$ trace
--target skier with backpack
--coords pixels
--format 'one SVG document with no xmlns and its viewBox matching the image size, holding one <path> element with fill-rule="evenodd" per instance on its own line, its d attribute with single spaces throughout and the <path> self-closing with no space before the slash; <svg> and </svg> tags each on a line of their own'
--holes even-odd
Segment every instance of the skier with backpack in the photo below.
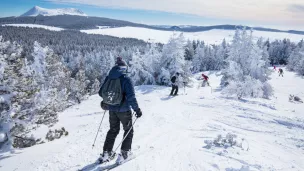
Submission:
<svg viewBox="0 0 304 171">
<path fill-rule="evenodd" d="M 179 73 L 177 72 L 171 79 L 172 89 L 170 95 L 171 96 L 175 96 L 179 94 L 177 94 L 178 92 L 178 83 L 179 79 L 178 81 L 179 77 Z"/>
<path fill-rule="evenodd" d="M 135 116 L 138 118 L 142 116 L 142 113 L 138 105 L 135 95 L 134 87 L 132 82 L 130 78 L 126 75 L 128 67 L 121 57 L 118 57 L 115 65 L 110 71 L 99 91 L 99 94 L 103 99 L 101 106 L 103 110 L 109 110 L 109 116 L 110 128 L 107 134 L 104 144 L 103 148 L 103 152 L 98 159 L 100 163 L 106 162 L 113 159 L 117 155 L 112 151 L 114 144 L 116 138 L 119 133 L 120 127 L 120 123 L 122 123 L 124 131 L 124 138 L 122 142 L 121 151 L 117 159 L 120 162 L 127 159 L 131 154 L 131 149 L 133 134 L 132 116 L 131 107 L 135 112 Z"/>
</svg>

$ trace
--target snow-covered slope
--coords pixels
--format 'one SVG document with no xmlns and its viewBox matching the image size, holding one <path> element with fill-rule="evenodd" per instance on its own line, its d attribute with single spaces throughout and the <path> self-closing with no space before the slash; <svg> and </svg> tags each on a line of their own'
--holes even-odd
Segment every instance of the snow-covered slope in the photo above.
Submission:
<svg viewBox="0 0 304 171">
<path fill-rule="evenodd" d="M 88 16 L 80 10 L 78 9 L 72 8 L 54 9 L 50 9 L 42 8 L 38 6 L 35 6 L 32 8 L 27 12 L 21 15 L 22 16 L 35 16 L 40 15 L 47 16 L 64 15 L 73 15 L 84 16 Z"/>
<path fill-rule="evenodd" d="M 49 26 L 34 24 L 4 24 L 1 26 L 7 26 L 22 27 L 37 28 L 41 28 L 53 31 L 61 31 L 65 29 L 62 28 Z"/>
<path fill-rule="evenodd" d="M 304 97 L 304 79 L 290 72 L 286 72 L 282 79 L 275 71 L 270 82 L 275 88 L 275 96 L 271 100 L 259 99 L 236 100 L 221 95 L 218 88 L 221 77 L 216 75 L 220 73 L 209 72 L 211 87 L 198 88 L 200 81 L 195 81 L 192 88 L 186 88 L 186 95 L 183 88 L 180 89 L 180 95 L 176 97 L 168 97 L 170 87 L 148 86 L 142 86 L 136 87 L 136 93 L 144 116 L 136 121 L 133 146 L 136 158 L 113 170 L 122 171 L 230 171 L 304 171 L 304 104 L 299 104 L 288 102 L 288 94 L 295 94 Z M 103 123 L 94 150 L 92 144 L 103 113 L 99 106 L 100 98 L 96 95 L 78 105 L 71 108 L 60 114 L 59 122 L 55 127 L 59 128 L 63 126 L 69 131 L 69 136 L 55 141 L 20 150 L 0 154 L 0 164 L 1 170 L 10 171 L 30 171 L 40 170 L 47 171 L 51 170 L 56 171 L 74 171 L 84 167 L 94 161 L 102 151 L 102 147 L 109 127 L 107 112 Z M 243 145 L 239 147 L 206 147 L 205 140 L 212 140 L 220 134 L 225 136 L 228 132 L 238 136 L 237 141 Z M 122 138 L 122 129 L 115 143 L 116 148 Z"/>
<path fill-rule="evenodd" d="M 170 31 L 163 31 L 137 27 L 121 27 L 117 28 L 100 29 L 84 30 L 81 31 L 90 34 L 101 34 L 114 36 L 118 37 L 135 38 L 151 42 L 167 43 L 170 38 L 174 32 Z M 224 38 L 229 41 L 232 40 L 235 31 L 231 30 L 224 30 L 214 29 L 214 30 L 199 32 L 187 32 L 183 33 L 186 39 L 195 40 L 202 40 L 208 43 L 212 44 L 216 44 L 221 43 Z M 292 41 L 297 42 L 304 39 L 304 35 L 300 35 L 285 33 L 270 32 L 258 31 L 254 31 L 253 36 L 257 39 L 260 37 L 265 37 L 263 38 L 272 40 L 277 39 L 281 39 L 288 38 Z M 174 33 L 180 33 L 179 31 Z"/>
</svg>

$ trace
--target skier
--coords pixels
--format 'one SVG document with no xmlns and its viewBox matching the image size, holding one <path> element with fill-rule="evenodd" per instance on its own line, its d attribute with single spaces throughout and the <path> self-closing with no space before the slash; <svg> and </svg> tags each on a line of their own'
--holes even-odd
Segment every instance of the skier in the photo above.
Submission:
<svg viewBox="0 0 304 171">
<path fill-rule="evenodd" d="M 283 78 L 283 69 L 281 67 L 279 70 L 279 76 L 282 76 Z"/>
<path fill-rule="evenodd" d="M 113 159 L 116 154 L 112 151 L 115 140 L 119 132 L 120 128 L 120 123 L 122 123 L 124 131 L 124 137 L 126 136 L 125 140 L 122 143 L 121 149 L 121 153 L 117 160 L 121 161 L 126 160 L 131 153 L 131 149 L 133 134 L 132 120 L 132 116 L 131 107 L 136 112 L 135 116 L 138 118 L 142 116 L 142 113 L 139 107 L 135 96 L 133 83 L 130 78 L 126 75 L 128 67 L 121 57 L 118 57 L 115 65 L 110 71 L 99 91 L 99 95 L 104 98 L 101 104 L 102 110 L 109 110 L 109 116 L 110 128 L 107 134 L 104 144 L 103 148 L 103 152 L 98 159 L 100 163 Z"/>
<path fill-rule="evenodd" d="M 178 84 L 179 74 L 177 71 L 176 74 L 171 78 L 172 88 L 170 95 L 171 96 L 175 95 L 174 96 L 179 95 L 177 94 L 178 92 Z"/>
<path fill-rule="evenodd" d="M 275 71 L 276 71 L 276 66 L 275 65 L 273 66 Z"/>
<path fill-rule="evenodd" d="M 209 81 L 208 83 L 209 77 L 204 74 L 202 74 L 203 80 L 204 80 L 202 86 L 203 88 L 204 86 L 205 88 L 206 82 L 208 86 L 210 86 Z"/>
</svg>

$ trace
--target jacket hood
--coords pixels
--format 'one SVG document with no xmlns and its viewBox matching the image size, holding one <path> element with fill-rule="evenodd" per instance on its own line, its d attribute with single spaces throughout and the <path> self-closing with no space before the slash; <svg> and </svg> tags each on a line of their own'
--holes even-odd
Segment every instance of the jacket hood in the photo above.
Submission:
<svg viewBox="0 0 304 171">
<path fill-rule="evenodd" d="M 121 69 L 119 66 L 114 66 L 110 71 L 108 77 L 111 79 L 116 79 L 122 76 L 123 74 L 124 76 L 126 71 Z"/>
</svg>

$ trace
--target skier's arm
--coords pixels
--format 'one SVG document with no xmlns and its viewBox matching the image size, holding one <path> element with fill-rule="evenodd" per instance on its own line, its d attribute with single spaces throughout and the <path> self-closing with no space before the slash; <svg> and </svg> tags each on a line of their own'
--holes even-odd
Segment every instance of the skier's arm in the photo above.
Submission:
<svg viewBox="0 0 304 171">
<path fill-rule="evenodd" d="M 131 105 L 132 109 L 135 111 L 137 111 L 139 109 L 136 97 L 135 98 L 135 93 L 133 84 L 131 80 L 129 79 L 131 78 L 126 78 L 125 87 L 126 99 L 129 105 Z"/>
<path fill-rule="evenodd" d="M 101 98 L 102 96 L 102 90 L 104 85 L 108 78 L 109 77 L 106 77 L 101 87 L 100 88 L 98 93 Z"/>
</svg>

